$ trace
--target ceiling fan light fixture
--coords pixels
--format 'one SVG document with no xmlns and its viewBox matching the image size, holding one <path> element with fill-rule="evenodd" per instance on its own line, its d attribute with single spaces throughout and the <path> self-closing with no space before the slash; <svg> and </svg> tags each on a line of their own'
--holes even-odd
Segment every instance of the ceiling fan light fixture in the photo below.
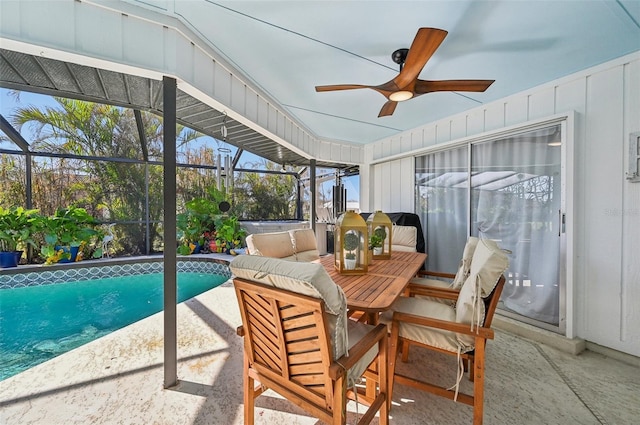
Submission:
<svg viewBox="0 0 640 425">
<path fill-rule="evenodd" d="M 408 100 L 412 98 L 414 94 L 410 91 L 402 90 L 401 91 L 397 91 L 389 95 L 389 99 L 392 101 L 399 102 Z"/>
</svg>

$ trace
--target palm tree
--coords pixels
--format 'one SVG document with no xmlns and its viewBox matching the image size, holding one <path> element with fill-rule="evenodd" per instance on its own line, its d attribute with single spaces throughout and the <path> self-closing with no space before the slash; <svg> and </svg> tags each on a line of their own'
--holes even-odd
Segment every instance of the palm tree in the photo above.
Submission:
<svg viewBox="0 0 640 425">
<path fill-rule="evenodd" d="M 162 218 L 162 167 L 145 163 L 146 159 L 162 160 L 162 122 L 159 117 L 148 113 L 142 113 L 145 141 L 139 141 L 136 119 L 132 110 L 113 106 L 56 97 L 57 106 L 40 108 L 31 106 L 17 109 L 11 119 L 14 125 L 21 130 L 26 124 L 33 132 L 30 150 L 35 151 L 111 159 L 106 161 L 73 157 L 67 158 L 52 157 L 34 162 L 34 203 L 43 212 L 50 213 L 57 208 L 68 205 L 82 206 L 93 215 L 105 221 L 134 221 L 138 222 L 118 227 L 118 243 L 126 253 L 137 254 L 146 252 L 144 220 L 148 217 L 151 222 L 151 241 L 159 237 L 159 223 Z M 196 131 L 178 126 L 179 144 L 185 143 L 200 136 Z M 149 205 L 147 211 L 145 191 L 148 174 Z M 143 143 L 147 146 L 148 158 L 143 157 Z"/>
</svg>

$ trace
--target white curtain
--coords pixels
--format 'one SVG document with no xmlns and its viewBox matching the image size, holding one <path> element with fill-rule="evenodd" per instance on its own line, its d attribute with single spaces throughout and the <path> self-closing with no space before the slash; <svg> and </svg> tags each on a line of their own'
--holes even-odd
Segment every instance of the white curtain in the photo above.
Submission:
<svg viewBox="0 0 640 425">
<path fill-rule="evenodd" d="M 416 158 L 416 180 L 417 184 L 416 193 L 416 213 L 420 216 L 425 237 L 426 251 L 428 255 L 426 266 L 428 270 L 453 273 L 457 271 L 467 237 L 468 208 L 466 182 L 468 175 L 467 147 L 461 147 Z"/>
<path fill-rule="evenodd" d="M 472 145 L 472 159 L 471 170 L 473 174 L 471 199 L 472 235 L 497 240 L 501 247 L 511 251 L 507 281 L 501 298 L 504 308 L 527 317 L 558 326 L 559 308 L 559 277 L 560 257 L 559 212 L 561 203 L 560 182 L 561 149 L 555 144 L 560 138 L 560 126 L 554 127 L 504 139 Z"/>
<path fill-rule="evenodd" d="M 559 230 L 561 151 L 557 143 L 560 139 L 560 125 L 500 139 L 456 148 L 423 156 L 416 159 L 416 212 L 422 219 L 428 256 L 427 267 L 431 270 L 456 272 L 470 228 L 471 235 L 496 240 L 502 248 L 511 251 L 507 281 L 501 299 L 501 308 L 538 321 L 558 326 L 559 310 L 559 291 L 560 243 Z M 467 164 L 468 149 L 471 149 L 471 165 Z M 469 206 L 469 187 L 471 202 Z"/>
</svg>

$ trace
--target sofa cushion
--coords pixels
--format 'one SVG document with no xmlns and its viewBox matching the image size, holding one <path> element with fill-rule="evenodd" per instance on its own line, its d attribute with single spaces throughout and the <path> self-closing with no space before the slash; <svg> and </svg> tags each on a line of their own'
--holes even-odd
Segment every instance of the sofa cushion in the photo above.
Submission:
<svg viewBox="0 0 640 425">
<path fill-rule="evenodd" d="M 290 234 L 287 232 L 275 232 L 271 233 L 261 233 L 248 235 L 246 239 L 248 254 L 253 255 L 283 259 L 295 261 L 296 259 L 295 252 Z"/>
<path fill-rule="evenodd" d="M 416 252 L 417 234 L 417 228 L 413 226 L 394 225 L 392 229 L 392 251 L 403 251 Z"/>
<path fill-rule="evenodd" d="M 309 262 L 314 261 L 318 261 L 320 257 L 315 234 L 312 229 L 295 229 L 289 231 L 293 245 L 297 261 Z"/>
<path fill-rule="evenodd" d="M 315 263 L 295 262 L 274 258 L 258 256 L 245 255 L 234 258 L 230 263 L 231 272 L 237 277 L 320 299 L 324 301 L 326 308 L 329 331 L 334 359 L 341 357 L 347 353 L 348 344 L 346 324 L 347 319 L 346 297 L 341 288 L 335 284 L 322 265 Z"/>
</svg>

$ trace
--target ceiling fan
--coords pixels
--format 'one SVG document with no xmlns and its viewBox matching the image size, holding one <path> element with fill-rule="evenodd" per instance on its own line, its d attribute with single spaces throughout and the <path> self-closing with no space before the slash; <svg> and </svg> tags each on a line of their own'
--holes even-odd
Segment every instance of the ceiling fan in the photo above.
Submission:
<svg viewBox="0 0 640 425">
<path fill-rule="evenodd" d="M 417 33 L 409 49 L 404 48 L 394 51 L 392 55 L 393 61 L 400 65 L 400 72 L 395 78 L 383 84 L 375 86 L 351 84 L 315 86 L 317 92 L 370 88 L 384 95 L 388 100 L 383 106 L 378 117 L 393 115 L 398 102 L 407 100 L 426 93 L 441 91 L 454 91 L 483 92 L 496 80 L 419 80 L 418 76 L 427 62 L 435 52 L 447 35 L 447 31 L 435 28 L 420 28 Z"/>
</svg>

